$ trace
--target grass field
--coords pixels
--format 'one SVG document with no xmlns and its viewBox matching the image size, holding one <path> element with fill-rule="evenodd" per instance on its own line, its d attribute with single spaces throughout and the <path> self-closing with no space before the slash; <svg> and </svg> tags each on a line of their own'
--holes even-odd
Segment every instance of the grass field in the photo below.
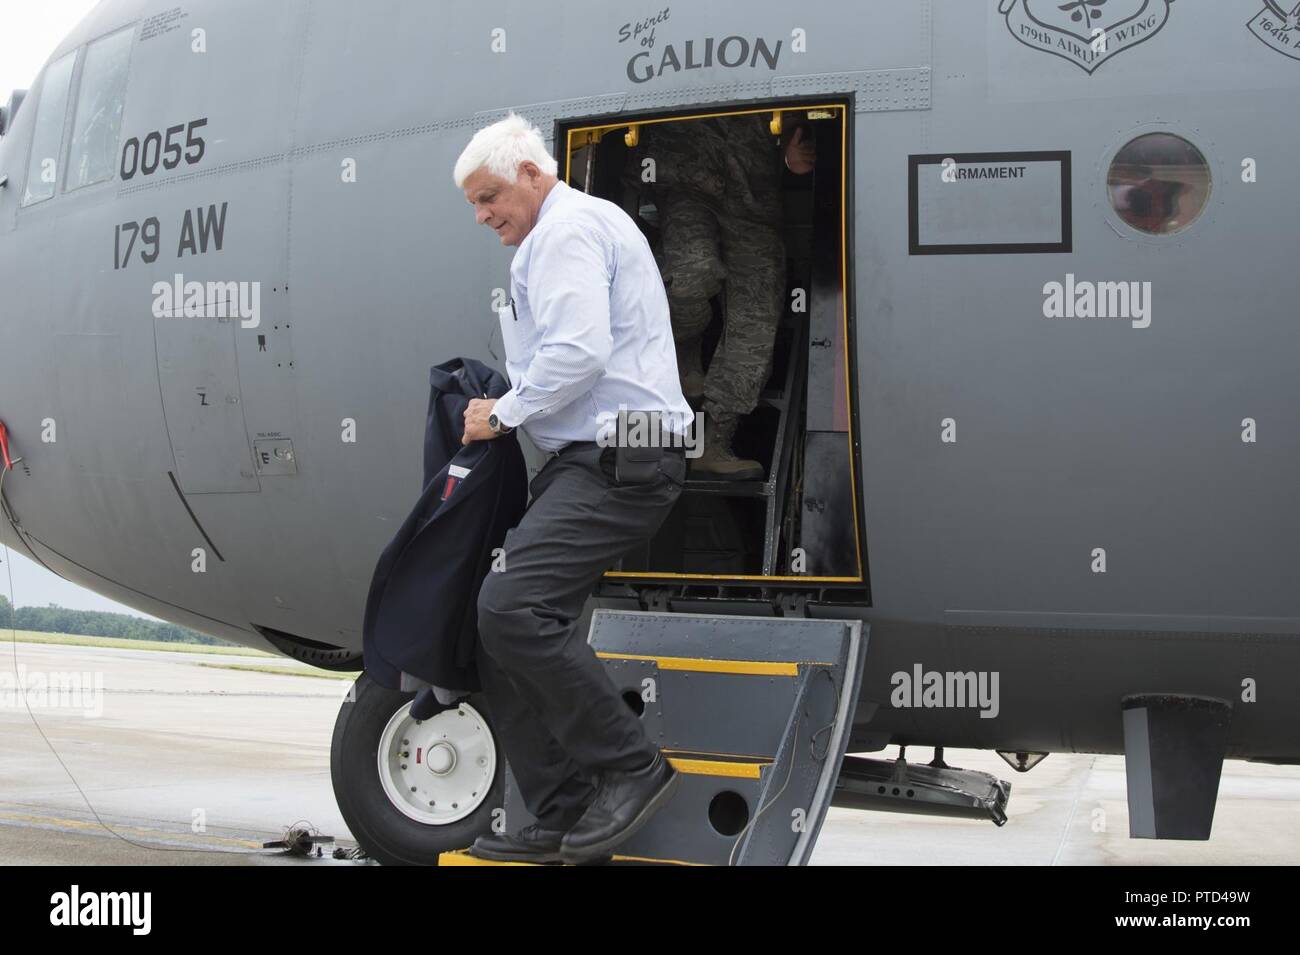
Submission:
<svg viewBox="0 0 1300 955">
<path fill-rule="evenodd" d="M 284 656 L 251 648 L 219 646 L 53 633 L 34 631 L 16 631 L 17 642 L 104 648 L 166 651 L 205 655 L 231 655 L 249 657 L 251 661 L 286 661 Z M 332 671 L 312 666 L 292 667 L 265 665 L 261 662 L 239 663 L 208 663 L 195 660 L 198 665 L 216 668 L 294 676 L 353 681 L 360 671 Z M 1 640 L 12 643 L 15 631 L 9 631 Z"/>
<path fill-rule="evenodd" d="M 357 672 L 335 671 L 328 671 L 313 667 L 309 669 L 292 669 L 280 667 L 240 664 L 228 664 L 200 662 L 196 665 L 207 667 L 294 676 L 301 676 L 351 681 L 357 676 Z"/>
<path fill-rule="evenodd" d="M 40 631 L 10 631 L 2 633 L 4 642 L 13 642 L 15 633 L 18 642 L 50 644 L 75 645 L 119 649 L 139 649 L 208 654 L 236 655 L 280 659 L 280 655 L 245 647 L 230 647 L 196 644 L 52 633 Z"/>
</svg>

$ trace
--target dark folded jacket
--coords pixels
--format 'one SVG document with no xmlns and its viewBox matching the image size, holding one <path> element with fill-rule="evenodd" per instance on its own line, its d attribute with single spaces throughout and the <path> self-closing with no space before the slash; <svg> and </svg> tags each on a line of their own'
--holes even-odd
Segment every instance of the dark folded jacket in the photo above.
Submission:
<svg viewBox="0 0 1300 955">
<path fill-rule="evenodd" d="M 424 447 L 424 487 L 418 501 L 378 560 L 368 595 L 363 622 L 363 652 L 366 671 L 378 682 L 393 689 L 407 689 L 412 680 L 467 691 L 481 689 L 475 661 L 477 648 L 477 595 L 492 562 L 492 553 L 522 516 L 527 503 L 527 472 L 515 434 L 461 446 L 464 411 L 471 398 L 499 397 L 510 388 L 506 378 L 475 359 L 455 359 L 432 368 Z"/>
</svg>

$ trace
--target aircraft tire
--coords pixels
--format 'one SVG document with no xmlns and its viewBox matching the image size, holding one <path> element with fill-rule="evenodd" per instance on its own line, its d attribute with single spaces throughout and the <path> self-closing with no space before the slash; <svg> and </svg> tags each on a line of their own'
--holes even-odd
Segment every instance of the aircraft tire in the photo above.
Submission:
<svg viewBox="0 0 1300 955">
<path fill-rule="evenodd" d="M 405 710 L 415 694 L 395 691 L 380 685 L 363 672 L 354 685 L 353 691 L 341 706 L 333 732 L 330 766 L 334 793 L 343 818 L 356 841 L 369 856 L 384 865 L 437 865 L 440 853 L 469 847 L 479 835 L 490 833 L 493 810 L 504 805 L 505 761 L 494 732 L 490 736 L 496 750 L 494 771 L 488 792 L 466 817 L 438 825 L 415 820 L 398 808 L 380 776 L 379 749 L 387 728 L 399 711 Z M 477 694 L 468 701 L 475 718 L 491 730 L 491 722 L 485 702 Z"/>
</svg>

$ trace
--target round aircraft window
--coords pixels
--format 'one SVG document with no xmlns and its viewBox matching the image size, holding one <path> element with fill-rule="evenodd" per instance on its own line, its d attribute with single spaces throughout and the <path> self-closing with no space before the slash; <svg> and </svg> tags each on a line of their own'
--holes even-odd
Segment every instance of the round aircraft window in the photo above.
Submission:
<svg viewBox="0 0 1300 955">
<path fill-rule="evenodd" d="M 1160 132 L 1142 135 L 1121 148 L 1112 161 L 1108 177 L 1108 186 L 1112 207 L 1126 224 L 1144 233 L 1155 235 L 1167 235 L 1181 231 L 1193 223 L 1205 208 L 1211 191 L 1211 172 L 1205 157 L 1193 144 L 1174 134 Z"/>
</svg>

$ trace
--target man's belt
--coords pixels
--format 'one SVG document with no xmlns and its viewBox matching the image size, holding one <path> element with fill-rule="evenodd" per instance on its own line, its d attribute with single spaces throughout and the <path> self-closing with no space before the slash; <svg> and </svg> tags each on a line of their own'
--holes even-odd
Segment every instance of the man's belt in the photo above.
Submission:
<svg viewBox="0 0 1300 955">
<path fill-rule="evenodd" d="M 614 445 L 601 446 L 599 442 L 593 441 L 576 441 L 566 445 L 557 451 L 548 452 L 552 457 L 580 451 L 594 449 L 598 447 L 607 447 L 612 450 Z M 684 456 L 685 451 L 684 447 L 680 447 L 665 445 L 663 449 L 665 453 L 674 453 Z"/>
</svg>

